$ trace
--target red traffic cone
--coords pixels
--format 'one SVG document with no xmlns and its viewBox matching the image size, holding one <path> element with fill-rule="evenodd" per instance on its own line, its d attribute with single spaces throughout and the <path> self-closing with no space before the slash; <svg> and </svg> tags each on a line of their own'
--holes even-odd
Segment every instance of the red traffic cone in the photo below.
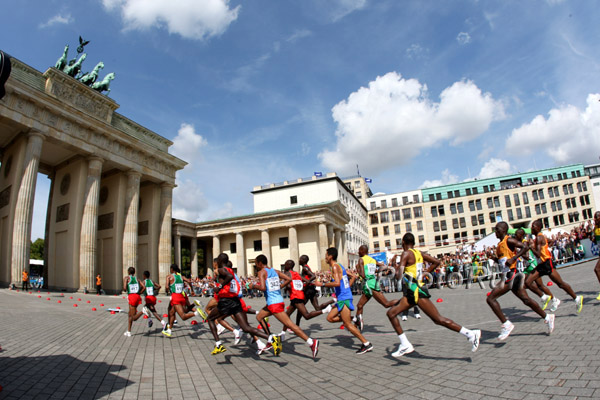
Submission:
<svg viewBox="0 0 600 400">
<path fill-rule="evenodd" d="M 550 280 L 547 284 L 547 286 L 552 286 L 553 284 L 552 280 L 551 282 Z"/>
<path fill-rule="evenodd" d="M 63 302 L 60 300 L 58 300 L 57 303 L 59 303 L 59 304 Z"/>
<path fill-rule="evenodd" d="M 491 292 L 489 292 L 488 291 L 487 296 L 490 296 Z"/>
<path fill-rule="evenodd" d="M 92 302 L 88 300 L 87 303 L 91 303 Z"/>
<path fill-rule="evenodd" d="M 148 316 L 144 315 L 143 318 L 144 319 L 148 319 Z M 94 310 L 95 310 L 95 309 L 94 308 Z"/>
<path fill-rule="evenodd" d="M 167 318 L 168 316 L 168 314 L 163 314 L 163 318 Z"/>
<path fill-rule="evenodd" d="M 435 301 L 437 301 L 439 303 L 443 302 L 443 299 L 439 298 Z"/>
<path fill-rule="evenodd" d="M 340 327 L 340 329 L 345 329 L 345 325 L 343 323 Z"/>
<path fill-rule="evenodd" d="M 101 303 L 100 305 L 101 307 L 105 305 Z"/>
<path fill-rule="evenodd" d="M 51 300 L 49 297 L 47 299 L 48 301 Z"/>
<path fill-rule="evenodd" d="M 197 321 L 195 320 L 194 319 L 191 323 L 191 325 L 197 325 Z"/>
<path fill-rule="evenodd" d="M 30 294 L 32 294 L 31 290 L 29 293 Z"/>
<path fill-rule="evenodd" d="M 73 304 L 73 307 L 78 307 L 78 305 L 77 304 Z"/>
<path fill-rule="evenodd" d="M 120 307 L 116 307 L 116 309 L 120 310 L 121 308 Z"/>
<path fill-rule="evenodd" d="M 41 298 L 41 295 L 36 296 L 39 298 Z"/>
<path fill-rule="evenodd" d="M 77 301 L 81 301 L 81 298 L 78 298 Z"/>
<path fill-rule="evenodd" d="M 115 311 L 109 311 L 111 312 L 109 313 L 114 315 L 115 313 Z"/>
<path fill-rule="evenodd" d="M 97 311 L 97 309 L 96 308 L 92 308 L 92 311 Z"/>
<path fill-rule="evenodd" d="M 73 298 L 74 297 L 70 297 L 68 298 L 72 300 Z"/>
<path fill-rule="evenodd" d="M 262 330 L 262 328 L 263 330 L 262 325 L 259 324 L 258 327 L 258 329 Z"/>
</svg>

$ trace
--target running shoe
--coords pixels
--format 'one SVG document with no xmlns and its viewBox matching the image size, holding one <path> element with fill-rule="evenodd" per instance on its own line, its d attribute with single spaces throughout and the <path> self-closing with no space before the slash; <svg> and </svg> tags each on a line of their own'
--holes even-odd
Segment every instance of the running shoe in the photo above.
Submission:
<svg viewBox="0 0 600 400">
<path fill-rule="evenodd" d="M 551 302 L 550 309 L 551 312 L 555 312 L 560 304 L 561 302 L 558 298 L 554 297 L 553 297 Z"/>
<path fill-rule="evenodd" d="M 272 349 L 273 347 L 271 343 L 268 343 L 266 346 L 257 350 L 257 355 L 260 355 L 265 352 Z"/>
<path fill-rule="evenodd" d="M 278 336 L 274 336 L 273 338 L 272 347 L 273 345 L 274 354 L 278 357 L 282 350 L 282 342 L 280 337 Z"/>
<path fill-rule="evenodd" d="M 285 332 L 288 333 L 294 333 L 294 331 L 293 330 L 288 328 Z"/>
<path fill-rule="evenodd" d="M 407 321 L 408 318 L 406 317 L 408 316 L 402 315 L 401 318 L 402 321 Z"/>
<path fill-rule="evenodd" d="M 421 315 L 417 313 L 416 315 L 415 313 L 415 318 L 417 319 L 421 319 Z"/>
<path fill-rule="evenodd" d="M 370 342 L 368 345 L 365 345 L 363 344 L 360 349 L 355 353 L 359 354 L 363 354 L 367 352 L 369 352 L 373 350 L 373 346 Z"/>
<path fill-rule="evenodd" d="M 127 331 L 123 334 L 125 335 L 123 336 L 130 337 L 132 336 L 130 331 Z"/>
<path fill-rule="evenodd" d="M 545 321 L 546 324 L 548 324 L 548 333 L 549 335 L 553 332 L 554 328 L 555 316 L 554 314 L 547 314 L 547 318 Z"/>
<path fill-rule="evenodd" d="M 312 352 L 313 358 L 314 359 L 315 359 L 318 353 L 319 344 L 319 340 L 314 338 L 313 343 L 310 347 Z"/>
<path fill-rule="evenodd" d="M 204 308 L 200 301 L 196 299 L 194 301 L 195 305 L 196 303 L 197 308 L 196 310 L 203 320 L 207 320 L 208 316 L 206 312 L 202 309 Z"/>
<path fill-rule="evenodd" d="M 543 310 L 545 310 L 549 304 L 552 299 L 554 299 L 554 297 L 553 297 L 545 294 L 541 296 L 541 300 L 543 304 L 542 309 Z"/>
<path fill-rule="evenodd" d="M 151 318 L 149 318 L 148 321 L 148 328 L 151 328 L 153 326 L 153 322 Z"/>
<path fill-rule="evenodd" d="M 577 313 L 579 313 L 582 311 L 583 303 L 583 296 L 579 295 L 581 296 L 576 296 L 575 301 L 577 308 Z"/>
<path fill-rule="evenodd" d="M 168 337 L 171 337 L 172 333 L 171 329 L 170 329 L 169 325 L 165 325 L 164 330 L 163 328 L 162 334 Z"/>
<path fill-rule="evenodd" d="M 224 334 L 222 333 L 226 331 L 226 328 L 219 324 L 217 324 L 217 334 L 219 335 Z"/>
<path fill-rule="evenodd" d="M 286 332 L 284 331 L 283 331 L 277 335 L 280 337 L 282 342 L 285 341 Z"/>
<path fill-rule="evenodd" d="M 238 329 L 234 330 L 234 345 L 238 345 L 241 340 L 242 336 L 242 331 L 241 333 Z"/>
<path fill-rule="evenodd" d="M 151 317 L 151 313 L 150 312 L 146 306 L 143 306 L 142 311 L 144 315 L 145 315 L 149 318 Z"/>
<path fill-rule="evenodd" d="M 472 346 L 472 352 L 476 352 L 479 346 L 480 342 L 481 334 L 481 330 L 475 330 L 473 331 L 474 335 L 473 338 L 468 340 L 471 342 Z"/>
<path fill-rule="evenodd" d="M 398 358 L 398 357 L 402 357 L 403 355 L 411 353 L 414 351 L 414 347 L 410 343 L 406 346 L 402 346 L 404 345 L 400 344 L 398 349 L 396 352 L 392 353 L 392 356 Z"/>
<path fill-rule="evenodd" d="M 178 325 L 178 321 L 176 320 L 175 319 L 173 325 L 176 326 L 174 325 Z"/>
<path fill-rule="evenodd" d="M 505 340 L 510 334 L 514 328 L 514 324 L 513 324 L 508 321 L 506 322 L 509 324 L 506 324 L 506 323 L 502 325 L 502 329 L 499 336 L 498 337 L 499 340 Z"/>
<path fill-rule="evenodd" d="M 166 324 L 167 326 L 167 321 L 163 320 L 160 321 L 163 328 L 164 331 Z"/>
<path fill-rule="evenodd" d="M 222 345 L 218 345 L 220 346 L 215 346 L 215 347 L 211 353 L 211 355 L 216 355 L 222 353 L 223 353 L 228 350 Z"/>
</svg>

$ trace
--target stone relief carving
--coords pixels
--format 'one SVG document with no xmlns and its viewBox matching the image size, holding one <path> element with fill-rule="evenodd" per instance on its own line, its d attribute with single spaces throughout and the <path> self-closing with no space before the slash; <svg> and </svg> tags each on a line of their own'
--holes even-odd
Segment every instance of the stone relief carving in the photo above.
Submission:
<svg viewBox="0 0 600 400">
<path fill-rule="evenodd" d="M 12 186 L 9 186 L 1 192 L 0 193 L 0 208 L 2 208 L 6 206 L 10 203 L 11 187 Z"/>
<path fill-rule="evenodd" d="M 68 220 L 69 218 L 70 203 L 66 203 L 57 207 L 56 219 L 56 223 Z"/>
<path fill-rule="evenodd" d="M 114 220 L 114 213 L 107 213 L 109 214 L 105 214 L 98 216 L 98 230 L 102 230 L 111 229 L 113 228 Z"/>
</svg>

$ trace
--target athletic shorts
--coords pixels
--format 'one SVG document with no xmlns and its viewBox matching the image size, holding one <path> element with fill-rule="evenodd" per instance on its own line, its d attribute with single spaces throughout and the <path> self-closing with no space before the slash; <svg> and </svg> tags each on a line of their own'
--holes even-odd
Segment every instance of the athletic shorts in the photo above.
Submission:
<svg viewBox="0 0 600 400">
<path fill-rule="evenodd" d="M 186 300 L 184 296 L 182 294 L 178 293 L 172 293 L 171 298 L 171 303 L 173 306 L 176 305 L 186 305 Z"/>
<path fill-rule="evenodd" d="M 285 307 L 283 302 L 279 303 L 268 305 L 266 307 L 271 314 L 275 314 L 284 312 L 285 311 Z"/>
<path fill-rule="evenodd" d="M 316 289 L 314 285 L 308 285 L 305 289 L 305 296 L 306 300 L 311 301 L 315 297 L 317 293 Z"/>
<path fill-rule="evenodd" d="M 511 269 L 509 270 L 502 273 L 506 273 L 505 284 L 508 284 L 512 282 L 516 277 L 518 275 L 518 271 L 515 269 Z"/>
<path fill-rule="evenodd" d="M 553 271 L 553 267 L 551 259 L 547 259 L 547 260 L 537 265 L 536 270 L 539 274 L 540 277 L 550 275 Z"/>
<path fill-rule="evenodd" d="M 305 299 L 304 301 L 304 299 L 291 299 L 290 301 L 290 305 L 303 304 L 304 304 Z"/>
<path fill-rule="evenodd" d="M 365 281 L 363 285 L 363 295 L 364 293 L 366 297 L 370 299 L 373 295 L 373 291 L 381 292 L 381 288 L 379 282 L 375 279 L 371 279 L 366 281 Z"/>
<path fill-rule="evenodd" d="M 533 264 L 529 264 L 524 270 L 523 272 L 527 275 L 533 272 L 536 268 L 537 267 Z"/>
<path fill-rule="evenodd" d="M 145 299 L 145 304 L 148 306 L 152 306 L 156 305 L 157 300 L 155 296 L 146 296 Z"/>
<path fill-rule="evenodd" d="M 420 298 L 430 298 L 431 296 L 428 291 L 427 287 L 423 284 L 419 285 L 417 281 L 412 278 L 405 275 L 403 281 L 402 289 L 404 297 L 406 297 L 411 307 L 417 305 Z"/>
<path fill-rule="evenodd" d="M 232 297 L 230 298 L 226 297 L 222 298 L 218 301 L 217 308 L 219 312 L 222 316 L 226 316 L 233 315 L 238 313 L 243 312 L 243 310 L 240 299 L 237 297 Z"/>
<path fill-rule="evenodd" d="M 140 305 L 142 301 L 140 295 L 135 293 L 132 293 L 128 295 L 128 301 L 130 306 L 136 307 Z"/>
<path fill-rule="evenodd" d="M 242 298 L 238 298 L 240 299 L 240 303 L 244 312 L 248 312 L 248 309 L 249 311 L 251 307 L 247 305 L 243 299 Z"/>
<path fill-rule="evenodd" d="M 345 300 L 337 301 L 336 304 L 337 307 L 339 312 L 341 312 L 344 307 L 344 306 L 348 307 L 350 311 L 354 311 L 355 308 L 354 308 L 352 299 L 347 299 L 349 300 Z"/>
</svg>

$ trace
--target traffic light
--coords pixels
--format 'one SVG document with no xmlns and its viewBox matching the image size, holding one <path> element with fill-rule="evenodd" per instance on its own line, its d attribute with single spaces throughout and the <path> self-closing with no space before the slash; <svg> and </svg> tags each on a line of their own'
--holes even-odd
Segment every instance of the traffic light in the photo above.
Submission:
<svg viewBox="0 0 600 400">
<path fill-rule="evenodd" d="M 11 63 L 10 58 L 7 54 L 0 50 L 0 99 L 4 98 L 5 92 L 4 85 L 8 79 L 10 75 L 11 71 Z"/>
</svg>

